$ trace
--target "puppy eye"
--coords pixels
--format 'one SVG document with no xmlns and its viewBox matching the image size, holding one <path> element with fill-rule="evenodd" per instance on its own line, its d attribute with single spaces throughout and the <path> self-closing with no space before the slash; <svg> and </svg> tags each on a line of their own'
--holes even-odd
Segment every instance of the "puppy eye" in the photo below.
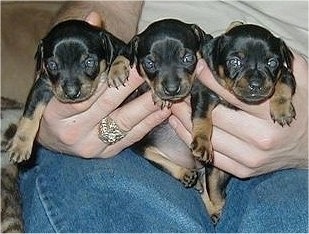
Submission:
<svg viewBox="0 0 309 234">
<path fill-rule="evenodd" d="M 267 65 L 268 63 L 268 66 L 272 68 L 276 68 L 277 67 L 279 63 L 277 59 L 275 58 L 271 58 L 270 60 L 269 58 Z"/>
<path fill-rule="evenodd" d="M 227 61 L 227 65 L 228 67 L 237 68 L 241 66 L 242 64 L 241 60 L 239 59 L 241 58 L 235 57 L 232 58 L 228 60 Z"/>
<path fill-rule="evenodd" d="M 94 58 L 90 57 L 86 59 L 85 62 L 85 66 L 89 68 L 93 68 L 96 64 L 96 60 Z"/>
<path fill-rule="evenodd" d="M 56 71 L 58 68 L 57 63 L 55 61 L 51 60 L 47 62 L 47 68 L 51 71 Z"/>
<path fill-rule="evenodd" d="M 184 55 L 186 56 L 183 57 L 183 62 L 186 63 L 193 63 L 194 62 L 194 58 L 195 58 L 192 54 L 188 53 Z"/>
<path fill-rule="evenodd" d="M 151 60 L 147 58 L 143 61 L 143 63 L 144 67 L 148 70 L 150 71 L 154 69 L 155 67 L 155 63 Z"/>
</svg>

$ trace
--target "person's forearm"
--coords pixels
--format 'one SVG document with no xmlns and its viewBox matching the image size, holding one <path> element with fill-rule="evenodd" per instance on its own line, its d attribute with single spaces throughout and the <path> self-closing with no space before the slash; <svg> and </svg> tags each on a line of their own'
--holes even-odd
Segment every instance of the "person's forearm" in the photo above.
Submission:
<svg viewBox="0 0 309 234">
<path fill-rule="evenodd" d="M 56 23 L 64 20 L 71 19 L 85 19 L 88 14 L 92 11 L 95 11 L 100 14 L 104 28 L 113 34 L 126 42 L 127 42 L 136 34 L 138 23 L 143 5 L 143 1 L 83 1 L 81 2 L 69 2 L 65 4 L 60 10 L 56 17 L 54 18 L 53 23 Z"/>
</svg>

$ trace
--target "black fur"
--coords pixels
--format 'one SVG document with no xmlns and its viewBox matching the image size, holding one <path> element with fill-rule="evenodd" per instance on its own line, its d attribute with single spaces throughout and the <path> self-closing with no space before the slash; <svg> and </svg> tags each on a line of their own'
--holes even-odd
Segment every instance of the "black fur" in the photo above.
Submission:
<svg viewBox="0 0 309 234">
<path fill-rule="evenodd" d="M 125 54 L 126 44 L 122 41 L 103 29 L 93 26 L 84 21 L 78 20 L 68 20 L 55 25 L 43 39 L 39 43 L 35 57 L 37 62 L 36 65 L 36 79 L 30 91 L 25 105 L 24 112 L 14 137 L 9 143 L 8 150 L 13 161 L 18 162 L 29 159 L 35 135 L 38 128 L 40 119 L 44 109 L 47 104 L 54 96 L 60 101 L 66 103 L 81 102 L 89 98 L 95 91 L 100 80 L 105 79 L 108 73 L 112 63 L 118 55 Z"/>
</svg>

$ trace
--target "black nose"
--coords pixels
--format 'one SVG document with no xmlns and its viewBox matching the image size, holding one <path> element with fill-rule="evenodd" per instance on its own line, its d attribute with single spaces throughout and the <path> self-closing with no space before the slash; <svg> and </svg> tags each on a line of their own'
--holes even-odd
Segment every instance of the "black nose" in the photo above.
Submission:
<svg viewBox="0 0 309 234">
<path fill-rule="evenodd" d="M 66 86 L 63 88 L 65 96 L 69 99 L 73 100 L 79 98 L 81 94 L 80 89 L 80 87 L 72 86 Z"/>
<path fill-rule="evenodd" d="M 260 90 L 263 84 L 264 83 L 260 80 L 262 79 L 255 78 L 257 79 L 252 79 L 249 84 L 249 88 L 253 91 L 258 90 Z"/>
<path fill-rule="evenodd" d="M 166 95 L 175 95 L 179 94 L 179 93 L 181 89 L 180 85 L 176 83 L 169 83 L 161 85 L 163 86 L 163 90 Z"/>
</svg>

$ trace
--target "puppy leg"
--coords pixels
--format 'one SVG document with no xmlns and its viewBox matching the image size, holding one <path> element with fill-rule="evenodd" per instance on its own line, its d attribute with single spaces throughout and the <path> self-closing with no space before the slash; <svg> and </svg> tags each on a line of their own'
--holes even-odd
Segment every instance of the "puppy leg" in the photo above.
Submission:
<svg viewBox="0 0 309 234">
<path fill-rule="evenodd" d="M 130 70 L 130 62 L 128 59 L 121 55 L 118 55 L 111 65 L 109 72 L 108 71 L 107 82 L 109 87 L 115 87 L 117 88 L 122 85 L 123 87 L 129 76 Z"/>
<path fill-rule="evenodd" d="M 292 97 L 295 91 L 295 79 L 293 75 L 286 69 L 284 69 L 280 80 L 277 82 L 274 93 L 270 100 L 270 110 L 271 118 L 275 121 L 273 122 L 278 122 L 281 126 L 288 125 L 290 125 L 294 118 L 295 118 L 296 114 L 294 107 L 292 103 Z"/>
<path fill-rule="evenodd" d="M 23 161 L 29 159 L 32 151 L 33 143 L 35 139 L 44 110 L 48 102 L 53 96 L 52 91 L 47 87 L 49 87 L 45 80 L 41 78 L 37 79 L 28 96 L 23 115 L 20 120 L 15 134 L 14 136 L 8 143 L 7 149 L 11 160 L 18 163 Z"/>
<path fill-rule="evenodd" d="M 198 170 L 194 169 L 190 169 L 182 167 L 172 162 L 165 157 L 163 153 L 159 151 L 156 147 L 148 147 L 145 149 L 144 156 L 145 158 L 153 162 L 165 171 L 171 175 L 178 180 L 187 188 L 193 187 L 197 185 L 197 189 L 200 190 L 198 182 Z"/>
<path fill-rule="evenodd" d="M 214 167 L 211 167 L 210 170 L 209 174 L 206 175 L 206 189 L 209 195 L 209 198 L 211 202 L 212 206 L 209 207 L 208 210 L 209 213 L 213 222 L 217 223 L 220 218 L 223 207 L 225 203 L 225 192 L 226 186 L 231 176 L 227 173 Z"/>
<path fill-rule="evenodd" d="M 211 91 L 200 83 L 196 83 L 193 87 L 191 95 L 192 119 L 193 128 L 192 130 L 193 140 L 190 147 L 193 154 L 197 160 L 207 163 L 213 161 L 213 149 L 211 141 L 212 132 L 213 128 L 212 119 L 212 110 L 216 107 L 219 102 L 218 96 Z"/>
</svg>

